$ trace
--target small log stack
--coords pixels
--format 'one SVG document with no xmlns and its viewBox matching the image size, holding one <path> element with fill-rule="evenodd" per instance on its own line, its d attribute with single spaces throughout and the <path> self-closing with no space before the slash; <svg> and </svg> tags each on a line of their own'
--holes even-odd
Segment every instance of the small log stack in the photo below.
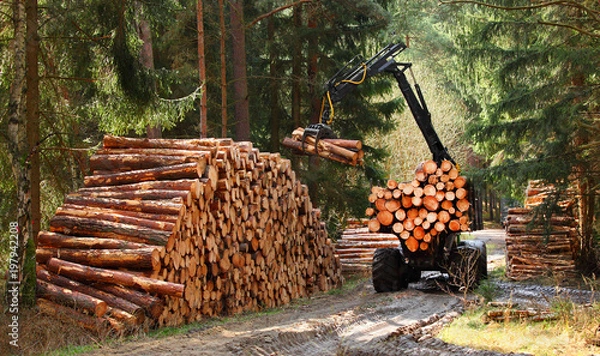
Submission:
<svg viewBox="0 0 600 356">
<path fill-rule="evenodd" d="M 303 145 L 302 141 L 304 132 L 304 128 L 298 128 L 292 132 L 292 137 L 287 137 L 282 141 L 282 145 L 292 149 L 292 151 L 298 154 L 314 155 L 337 162 L 354 166 L 363 164 L 364 153 L 362 149 L 362 142 L 358 140 L 334 139 L 320 139 L 317 143 L 315 138 L 311 136 L 306 137 Z"/>
<path fill-rule="evenodd" d="M 574 199 L 569 195 L 558 204 L 563 208 L 563 214 L 554 214 L 549 218 L 533 211 L 535 207 L 543 203 L 546 198 L 554 192 L 553 188 L 538 181 L 530 181 L 527 190 L 526 204 L 524 208 L 509 208 L 506 223 L 506 247 L 507 267 L 506 276 L 514 280 L 525 280 L 545 276 L 554 276 L 561 275 L 567 277 L 572 277 L 576 275 L 576 267 L 575 260 L 579 250 L 579 240 L 577 232 L 577 219 L 570 212 Z"/>
<path fill-rule="evenodd" d="M 289 161 L 278 154 L 260 152 L 249 142 L 235 142 L 230 139 L 139 139 L 105 136 L 102 148 L 89 160 L 93 174 L 84 178 L 85 187 L 69 195 L 50 222 L 50 231 L 39 232 L 37 253 L 38 305 L 45 313 L 57 315 L 69 307 L 82 313 L 72 313 L 72 318 L 88 329 L 108 325 L 120 332 L 142 325 L 156 326 L 179 325 L 210 316 L 238 313 L 286 304 L 292 299 L 306 296 L 338 286 L 342 282 L 340 261 L 336 256 L 318 209 L 313 208 L 307 189 L 295 176 Z"/>
<path fill-rule="evenodd" d="M 343 231 L 342 235 L 335 245 L 336 253 L 340 260 L 343 274 L 365 273 L 371 271 L 373 257 L 374 253 L 377 248 L 399 248 L 399 240 L 397 236 L 393 234 L 379 233 L 373 233 L 369 231 L 367 227 L 358 227 L 356 228 L 349 228 Z"/>
<path fill-rule="evenodd" d="M 366 210 L 366 215 L 370 217 L 368 225 L 369 231 L 373 232 L 392 233 L 398 236 L 403 246 L 412 253 L 419 251 L 430 253 L 439 239 L 439 235 L 449 232 L 455 232 L 468 231 L 470 227 L 468 215 L 470 204 L 467 196 L 468 192 L 466 187 L 467 181 L 466 177 L 460 175 L 458 170 L 452 162 L 446 160 L 441 162 L 439 166 L 435 161 L 429 160 L 418 165 L 415 171 L 415 177 L 412 181 L 400 183 L 394 180 L 389 180 L 386 187 L 373 187 L 368 201 L 373 205 Z"/>
</svg>

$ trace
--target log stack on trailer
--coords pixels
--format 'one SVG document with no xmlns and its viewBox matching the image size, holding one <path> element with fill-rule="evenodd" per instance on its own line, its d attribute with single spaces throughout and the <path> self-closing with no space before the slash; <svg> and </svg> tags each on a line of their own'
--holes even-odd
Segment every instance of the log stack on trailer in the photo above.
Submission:
<svg viewBox="0 0 600 356">
<path fill-rule="evenodd" d="M 445 160 L 438 165 L 435 161 L 429 160 L 419 164 L 415 171 L 415 178 L 409 182 L 398 182 L 390 179 L 385 187 L 372 187 L 369 199 L 371 206 L 366 211 L 366 215 L 370 217 L 368 225 L 369 231 L 373 232 L 392 233 L 398 236 L 403 246 L 412 253 L 419 251 L 426 253 L 432 251 L 438 242 L 438 236 L 445 233 L 466 231 L 470 229 L 468 214 L 470 203 L 468 199 L 467 180 L 465 176 L 460 175 L 458 169 L 452 162 Z"/>
<path fill-rule="evenodd" d="M 90 329 L 108 325 L 119 332 L 144 325 L 155 326 L 179 325 L 209 316 L 238 313 L 286 304 L 292 299 L 331 289 L 342 283 L 341 267 L 318 210 L 313 207 L 306 187 L 296 178 L 289 161 L 278 154 L 261 152 L 249 142 L 235 142 L 230 139 L 139 139 L 105 136 L 102 147 L 89 161 L 93 174 L 84 178 L 84 187 L 69 195 L 51 220 L 49 231 L 39 232 L 37 253 L 38 305 L 43 312 L 65 317 L 64 310 L 70 308 L 80 312 L 65 316 Z"/>
<path fill-rule="evenodd" d="M 507 267 L 506 276 L 514 280 L 524 280 L 546 276 L 558 276 L 573 277 L 577 273 L 575 261 L 579 250 L 579 240 L 577 230 L 577 219 L 572 210 L 576 201 L 572 192 L 568 192 L 559 200 L 558 205 L 563 211 L 546 216 L 542 211 L 536 211 L 535 208 L 541 205 L 549 197 L 556 198 L 556 190 L 551 186 L 539 181 L 530 181 L 526 193 L 525 206 L 521 208 L 509 208 L 506 220 L 506 247 Z"/>
</svg>

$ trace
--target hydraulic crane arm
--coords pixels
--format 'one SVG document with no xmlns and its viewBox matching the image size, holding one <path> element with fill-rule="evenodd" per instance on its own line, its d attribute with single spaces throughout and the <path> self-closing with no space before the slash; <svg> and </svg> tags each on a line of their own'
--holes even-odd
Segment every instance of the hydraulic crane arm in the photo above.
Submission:
<svg viewBox="0 0 600 356">
<path fill-rule="evenodd" d="M 399 63 L 393 58 L 407 47 L 402 43 L 396 43 L 387 46 L 366 62 L 357 56 L 326 82 L 320 118 L 321 123 L 312 125 L 306 128 L 305 135 L 311 135 L 317 138 L 331 137 L 334 133 L 329 126 L 334 118 L 334 104 L 340 101 L 367 79 L 381 73 L 391 73 L 395 78 L 413 116 L 426 141 L 435 161 L 439 163 L 444 160 L 449 160 L 455 163 L 439 138 L 431 122 L 431 115 L 427 107 L 419 86 L 415 83 L 415 91 L 408 81 L 405 72 L 411 68 L 412 63 Z M 357 60 L 361 63 L 354 64 Z"/>
</svg>

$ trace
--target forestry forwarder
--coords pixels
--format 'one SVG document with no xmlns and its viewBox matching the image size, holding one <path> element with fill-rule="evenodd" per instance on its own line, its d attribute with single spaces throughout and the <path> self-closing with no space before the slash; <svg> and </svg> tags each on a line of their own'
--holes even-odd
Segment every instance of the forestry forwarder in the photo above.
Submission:
<svg viewBox="0 0 600 356">
<path fill-rule="evenodd" d="M 426 253 L 422 251 L 411 252 L 401 244 L 399 248 L 380 248 L 375 251 L 372 264 L 372 274 L 373 284 L 377 292 L 394 291 L 406 288 L 410 282 L 415 282 L 420 279 L 421 271 L 439 271 L 448 273 L 451 284 L 460 287 L 473 287 L 483 278 L 487 277 L 486 245 L 481 241 L 459 241 L 459 233 L 446 232 L 438 235 L 434 248 Z M 414 79 L 411 68 L 412 63 L 395 62 L 394 57 L 407 48 L 402 42 L 389 45 L 365 62 L 362 57 L 357 56 L 335 74 L 325 85 L 326 91 L 323 97 L 319 124 L 312 124 L 305 128 L 302 140 L 302 148 L 307 137 L 311 136 L 315 138 L 315 148 L 320 139 L 332 138 L 336 137 L 329 125 L 334 119 L 334 105 L 367 79 L 381 73 L 389 73 L 394 76 L 413 116 L 426 141 L 435 162 L 439 165 L 444 159 L 456 164 L 440 140 L 431 122 L 431 117 L 419 86 Z M 414 81 L 415 94 L 405 74 L 408 69 Z"/>
</svg>

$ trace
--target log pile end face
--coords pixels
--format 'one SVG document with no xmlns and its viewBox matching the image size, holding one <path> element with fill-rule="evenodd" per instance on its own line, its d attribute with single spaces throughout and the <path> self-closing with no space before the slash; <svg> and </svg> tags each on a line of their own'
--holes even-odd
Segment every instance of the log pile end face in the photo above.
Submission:
<svg viewBox="0 0 600 356">
<path fill-rule="evenodd" d="M 554 188 L 539 181 L 532 181 L 528 184 L 525 208 L 513 208 L 508 211 L 506 230 L 507 234 L 506 242 L 507 264 L 506 276 L 514 280 L 525 280 L 544 276 L 563 277 L 572 278 L 577 274 L 575 259 L 579 252 L 579 239 L 577 231 L 577 218 L 571 213 L 574 198 L 567 191 L 567 196 L 559 201 L 559 206 L 563 208 L 563 213 L 555 214 L 548 218 L 535 213 L 534 208 L 542 204 L 547 197 L 555 193 Z"/>
<path fill-rule="evenodd" d="M 234 142 L 229 139 L 140 139 L 106 136 L 101 150 L 91 158 L 92 175 L 85 177 L 85 187 L 67 197 L 50 222 L 50 231 L 42 231 L 38 237 L 38 304 L 45 312 L 57 315 L 64 307 L 72 307 L 83 313 L 73 319 L 84 327 L 106 325 L 121 332 L 140 325 L 177 325 L 197 320 L 205 316 L 229 314 L 286 304 L 292 299 L 337 287 L 342 281 L 340 263 L 334 252 L 318 210 L 313 208 L 306 186 L 297 180 L 289 162 L 278 154 L 260 152 L 249 142 Z"/>
<path fill-rule="evenodd" d="M 373 187 L 369 199 L 372 206 L 366 210 L 366 215 L 370 217 L 368 228 L 373 233 L 389 233 L 394 234 L 399 238 L 404 252 L 410 254 L 414 253 L 431 254 L 435 249 L 441 235 L 451 232 L 456 233 L 470 230 L 470 222 L 468 216 L 470 205 L 467 194 L 467 179 L 459 174 L 457 167 L 451 161 L 443 161 L 438 165 L 433 159 L 419 164 L 415 170 L 415 178 L 409 182 L 397 182 L 390 179 L 385 187 Z"/>
</svg>

